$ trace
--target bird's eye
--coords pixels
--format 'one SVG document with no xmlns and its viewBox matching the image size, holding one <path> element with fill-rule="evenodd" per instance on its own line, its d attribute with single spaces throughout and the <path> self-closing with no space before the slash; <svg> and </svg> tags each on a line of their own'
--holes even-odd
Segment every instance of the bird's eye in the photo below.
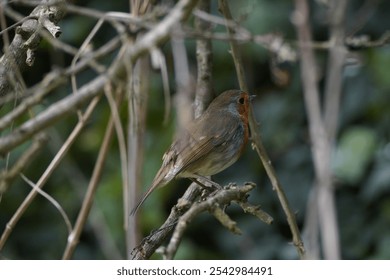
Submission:
<svg viewBox="0 0 390 280">
<path fill-rule="evenodd" d="M 245 98 L 244 97 L 240 97 L 238 100 L 239 103 L 243 105 L 245 102 Z"/>
</svg>

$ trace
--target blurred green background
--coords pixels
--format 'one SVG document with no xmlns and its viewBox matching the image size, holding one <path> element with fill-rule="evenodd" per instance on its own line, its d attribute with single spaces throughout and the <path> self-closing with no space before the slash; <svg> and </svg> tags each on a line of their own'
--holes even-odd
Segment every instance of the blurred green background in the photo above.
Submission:
<svg viewBox="0 0 390 280">
<path fill-rule="evenodd" d="M 349 259 L 390 259 L 390 45 L 367 49 L 351 50 L 357 61 L 345 67 L 343 74 L 343 89 L 338 137 L 333 157 L 333 165 L 342 258 Z M 299 63 L 281 65 L 290 78 L 288 83 L 278 84 L 273 81 L 270 69 L 270 54 L 256 43 L 241 43 L 247 79 L 251 93 L 256 95 L 254 108 L 265 145 L 296 216 L 300 227 L 304 225 L 308 197 L 314 178 L 306 116 L 303 100 Z M 242 158 L 234 165 L 213 178 L 220 184 L 252 181 L 258 184 L 248 200 L 259 205 L 275 219 L 272 225 L 263 224 L 253 217 L 245 214 L 237 207 L 229 207 L 228 212 L 244 233 L 239 237 L 226 230 L 211 215 L 203 214 L 192 223 L 186 232 L 176 259 L 297 259 L 286 219 L 257 154 L 248 146 Z M 90 217 L 75 253 L 74 259 L 99 259 L 124 258 L 126 254 L 123 229 L 122 190 L 118 146 L 114 141 Z M 87 186 L 110 112 L 107 102 L 103 99 L 87 127 L 73 146 L 69 155 L 50 179 L 44 189 L 61 204 L 73 222 L 77 216 L 82 198 Z M 37 197 L 17 225 L 2 252 L 2 257 L 13 259 L 61 259 L 67 240 L 67 230 L 59 213 L 45 198 Z M 255 34 L 278 32 L 294 47 L 296 40 L 294 25 L 290 21 L 294 6 L 294 1 L 249 0 L 245 1 L 230 1 L 235 18 L 240 18 L 240 24 Z M 152 180 L 161 163 L 161 158 L 171 141 L 174 132 L 175 120 L 172 114 L 168 125 L 163 125 L 162 121 L 164 113 L 161 75 L 156 71 L 150 75 L 151 92 L 149 97 L 143 180 L 145 188 Z M 172 206 L 189 185 L 189 180 L 176 180 L 167 187 L 153 193 L 142 208 L 140 221 L 144 235 L 160 226 L 167 216 Z M 369 1 L 350 0 L 347 16 L 347 30 L 354 29 L 358 12 L 367 12 L 367 20 L 357 34 L 365 34 L 376 40 L 390 27 L 390 1 L 376 1 L 366 10 L 362 10 Z M 74 116 L 59 122 L 55 128 L 49 129 L 50 143 L 25 173 L 33 182 L 38 179 L 77 121 Z M 214 63 L 213 69 L 214 89 L 218 93 L 231 88 L 238 88 L 234 66 L 225 41 L 213 41 Z M 71 58 L 56 51 L 44 41 L 39 49 L 34 67 L 25 74 L 27 85 L 34 85 L 52 68 L 68 66 Z M 70 13 L 60 23 L 63 33 L 59 39 L 78 48 L 97 21 Z M 18 179 L 0 201 L 0 232 L 6 224 L 30 190 L 29 186 Z M 319 1 L 310 1 L 313 40 L 325 42 L 328 38 L 327 8 Z M 73 1 L 79 5 L 103 11 L 128 11 L 128 1 Z M 326 50 L 316 50 L 320 75 L 319 88 L 323 89 L 327 55 Z M 195 39 L 186 39 L 186 45 L 191 67 L 196 75 Z M 175 85 L 170 44 L 162 48 L 166 56 L 173 94 Z M 99 46 L 116 34 L 105 25 L 93 43 Z M 37 111 L 49 106 L 51 99 L 69 94 L 71 89 L 52 94 Z M 81 85 L 96 74 L 86 70 L 78 79 Z M 216 1 L 212 1 L 212 13 L 219 15 Z M 31 9 L 13 6 L 26 15 Z M 2 115 L 10 109 L 6 107 L 0 111 Z M 0 158 L 0 168 L 6 163 Z"/>
</svg>

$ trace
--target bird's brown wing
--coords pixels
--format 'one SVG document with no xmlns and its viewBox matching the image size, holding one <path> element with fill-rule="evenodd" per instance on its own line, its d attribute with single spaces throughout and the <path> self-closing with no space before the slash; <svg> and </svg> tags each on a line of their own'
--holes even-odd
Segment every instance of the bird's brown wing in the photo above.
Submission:
<svg viewBox="0 0 390 280">
<path fill-rule="evenodd" d="M 177 174 L 184 173 L 190 174 L 191 173 L 196 173 L 196 169 L 201 165 L 205 164 L 206 157 L 210 156 L 214 149 L 215 149 L 226 142 L 226 135 L 216 135 L 212 136 L 207 136 L 196 139 L 192 139 L 192 142 L 196 142 L 196 144 L 188 145 L 182 150 L 181 157 L 181 166 Z M 202 175 L 201 173 L 197 175 Z"/>
<path fill-rule="evenodd" d="M 191 173 L 195 165 L 197 165 L 215 149 L 229 141 L 233 131 L 237 130 L 237 123 L 233 121 L 229 121 L 229 115 L 221 115 L 221 118 L 216 120 L 211 124 L 208 118 L 199 119 L 198 124 L 193 125 L 199 129 L 190 128 L 187 132 L 187 136 L 179 139 L 184 139 L 183 143 L 177 143 L 182 146 L 176 150 L 180 150 L 182 165 L 177 174 L 184 172 Z M 188 131 L 192 131 L 191 135 Z"/>
</svg>

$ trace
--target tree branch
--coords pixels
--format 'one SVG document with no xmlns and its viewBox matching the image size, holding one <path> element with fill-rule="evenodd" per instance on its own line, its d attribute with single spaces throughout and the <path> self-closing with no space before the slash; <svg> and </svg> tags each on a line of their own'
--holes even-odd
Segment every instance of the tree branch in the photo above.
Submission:
<svg viewBox="0 0 390 280">
<path fill-rule="evenodd" d="M 173 230 L 177 221 L 181 215 L 187 211 L 195 200 L 199 197 L 200 193 L 200 189 L 198 185 L 193 182 L 188 188 L 184 194 L 178 201 L 178 202 L 172 209 L 168 217 L 159 229 L 152 231 L 148 236 L 144 238 L 138 246 L 133 249 L 131 253 L 133 260 L 149 259 L 159 246 L 166 240 Z"/>
<path fill-rule="evenodd" d="M 230 185 L 218 191 L 214 195 L 207 197 L 207 199 L 201 202 L 193 203 L 187 212 L 186 212 L 178 219 L 176 227 L 164 254 L 166 259 L 172 259 L 176 253 L 182 237 L 187 227 L 196 216 L 203 212 L 208 211 L 212 212 L 215 217 L 229 230 L 236 234 L 240 234 L 241 232 L 234 221 L 224 212 L 223 208 L 233 202 L 240 202 L 247 207 L 248 207 L 246 199 L 249 192 L 256 186 L 252 183 L 247 183 L 243 186 Z M 267 217 L 262 221 L 268 224 L 272 223 L 272 218 L 266 213 Z"/>
<path fill-rule="evenodd" d="M 37 49 L 41 39 L 40 33 L 42 29 L 46 29 L 53 37 L 57 38 L 61 33 L 61 31 L 57 24 L 63 17 L 66 11 L 65 0 L 51 1 L 51 3 L 47 0 L 43 0 L 40 5 L 35 8 L 30 14 L 30 18 L 17 27 L 15 36 L 9 46 L 5 48 L 5 53 L 0 59 L 0 97 L 6 95 L 15 90 L 18 82 L 15 78 L 20 76 L 19 74 L 25 70 L 28 66 L 32 66 L 34 59 L 34 51 Z"/>
<path fill-rule="evenodd" d="M 149 236 L 144 238 L 140 245 L 132 250 L 133 259 L 148 259 L 169 235 L 174 230 L 173 236 L 170 240 L 168 247 L 164 251 L 164 257 L 168 259 L 172 259 L 176 252 L 184 232 L 188 224 L 197 216 L 201 213 L 208 210 L 212 212 L 216 217 L 226 228 L 238 231 L 234 221 L 231 220 L 222 209 L 232 202 L 238 203 L 245 212 L 255 216 L 267 224 L 272 224 L 273 218 L 256 206 L 249 204 L 246 200 L 250 191 L 256 186 L 252 183 L 247 183 L 243 186 L 229 185 L 218 191 L 211 196 L 207 196 L 204 201 L 198 202 L 194 202 L 200 193 L 198 188 L 188 188 L 185 194 L 172 209 L 171 213 L 166 221 L 158 230 L 151 232 Z M 218 207 L 220 210 L 214 210 Z"/>
</svg>

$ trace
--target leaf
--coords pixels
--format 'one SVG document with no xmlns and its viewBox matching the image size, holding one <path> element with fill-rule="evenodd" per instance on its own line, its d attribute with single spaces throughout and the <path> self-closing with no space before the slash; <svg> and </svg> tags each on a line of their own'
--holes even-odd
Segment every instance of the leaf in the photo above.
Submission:
<svg viewBox="0 0 390 280">
<path fill-rule="evenodd" d="M 347 183 L 352 185 L 358 183 L 359 181 L 365 173 L 368 164 L 369 164 L 373 157 L 377 141 L 375 133 L 372 129 L 364 127 L 353 127 L 345 131 L 341 136 L 338 147 L 337 146 L 333 160 L 333 167 L 334 173 L 338 178 Z"/>
</svg>

